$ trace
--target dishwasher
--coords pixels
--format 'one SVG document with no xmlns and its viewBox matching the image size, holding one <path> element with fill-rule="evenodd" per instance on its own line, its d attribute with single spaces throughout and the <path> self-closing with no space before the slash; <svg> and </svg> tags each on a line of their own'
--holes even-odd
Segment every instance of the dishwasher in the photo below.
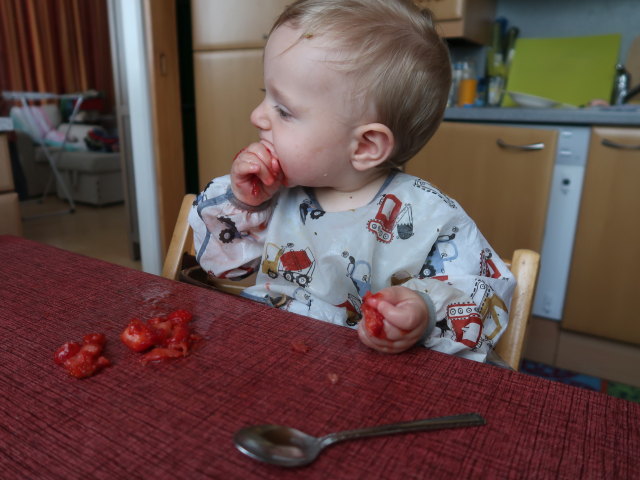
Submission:
<svg viewBox="0 0 640 480">
<path fill-rule="evenodd" d="M 582 190 L 587 160 L 591 128 L 586 126 L 522 124 L 517 126 L 558 131 L 558 139 L 550 190 L 550 194 L 541 251 L 541 258 L 538 282 L 532 310 L 532 315 L 560 321 L 562 317 L 577 224 Z"/>
</svg>

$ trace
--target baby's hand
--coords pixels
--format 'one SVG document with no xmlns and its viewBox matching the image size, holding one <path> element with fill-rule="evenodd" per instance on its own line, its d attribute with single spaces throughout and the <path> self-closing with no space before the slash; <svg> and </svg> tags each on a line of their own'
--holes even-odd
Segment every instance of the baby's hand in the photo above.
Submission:
<svg viewBox="0 0 640 480">
<path fill-rule="evenodd" d="M 265 140 L 251 144 L 240 152 L 234 160 L 231 169 L 231 188 L 236 198 L 245 204 L 256 206 L 271 198 L 277 191 L 283 183 L 284 176 L 278 159 L 273 152 L 273 146 Z"/>
<path fill-rule="evenodd" d="M 360 322 L 358 330 L 359 337 L 363 343 L 371 348 L 387 353 L 399 353 L 408 349 L 419 341 L 427 328 L 429 320 L 428 310 L 424 300 L 419 294 L 408 288 L 401 286 L 393 286 L 384 289 L 372 296 L 368 296 L 365 302 L 368 307 L 376 310 L 383 318 L 383 329 L 379 336 L 366 327 L 366 319 Z"/>
</svg>

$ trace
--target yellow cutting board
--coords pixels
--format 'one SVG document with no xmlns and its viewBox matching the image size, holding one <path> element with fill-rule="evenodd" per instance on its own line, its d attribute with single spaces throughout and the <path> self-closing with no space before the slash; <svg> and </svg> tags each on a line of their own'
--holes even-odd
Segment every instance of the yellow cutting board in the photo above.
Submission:
<svg viewBox="0 0 640 480">
<path fill-rule="evenodd" d="M 618 61 L 621 39 L 619 34 L 558 38 L 523 38 L 517 40 L 507 84 L 507 91 L 519 92 L 551 99 L 561 103 L 577 106 L 586 105 L 590 100 L 598 99 L 610 100 L 615 76 L 615 66 Z M 502 106 L 512 106 L 516 105 L 509 96 L 505 95 Z"/>
</svg>

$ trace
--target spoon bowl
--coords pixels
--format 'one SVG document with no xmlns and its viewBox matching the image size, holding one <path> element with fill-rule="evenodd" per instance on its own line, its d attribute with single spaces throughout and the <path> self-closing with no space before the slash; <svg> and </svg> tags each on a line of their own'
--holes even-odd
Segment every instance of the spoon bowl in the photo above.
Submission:
<svg viewBox="0 0 640 480">
<path fill-rule="evenodd" d="M 465 414 L 382 425 L 360 429 L 332 433 L 321 437 L 315 437 L 294 428 L 277 425 L 261 425 L 246 427 L 238 431 L 234 437 L 234 443 L 241 452 L 256 460 L 285 467 L 299 467 L 307 465 L 314 461 L 323 449 L 335 443 L 347 440 L 383 435 L 442 429 L 485 425 L 484 417 L 476 413 Z"/>
</svg>

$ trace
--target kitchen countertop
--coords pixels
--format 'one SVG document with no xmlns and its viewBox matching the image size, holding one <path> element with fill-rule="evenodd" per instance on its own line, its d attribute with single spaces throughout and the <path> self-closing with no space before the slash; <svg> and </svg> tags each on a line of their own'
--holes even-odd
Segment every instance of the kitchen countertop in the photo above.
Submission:
<svg viewBox="0 0 640 480">
<path fill-rule="evenodd" d="M 497 107 L 473 107 L 467 108 L 459 107 L 447 108 L 444 118 L 445 121 L 456 121 L 498 123 L 521 123 L 563 125 L 634 126 L 640 126 L 640 104 L 605 107 L 571 108 L 543 108 Z"/>
</svg>

